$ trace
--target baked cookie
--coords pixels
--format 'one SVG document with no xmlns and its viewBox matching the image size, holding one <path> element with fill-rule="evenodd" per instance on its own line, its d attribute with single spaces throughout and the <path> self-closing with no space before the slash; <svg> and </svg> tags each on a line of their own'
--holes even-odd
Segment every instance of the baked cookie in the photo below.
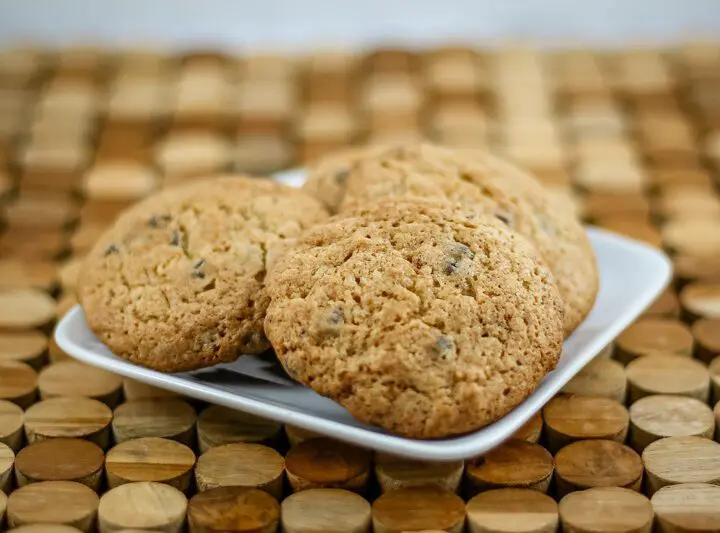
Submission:
<svg viewBox="0 0 720 533">
<path fill-rule="evenodd" d="M 345 181 L 344 195 L 339 208 L 341 212 L 362 204 L 375 202 L 381 198 L 401 196 L 405 197 L 446 198 L 483 213 L 492 214 L 533 243 L 548 265 L 563 299 L 565 308 L 565 334 L 569 335 L 583 320 L 592 308 L 599 289 L 599 278 L 595 256 L 584 228 L 579 221 L 571 204 L 560 196 L 550 194 L 535 178 L 511 164 L 484 151 L 464 149 L 459 150 L 426 144 L 418 144 L 388 148 L 381 152 L 367 155 L 350 166 Z"/>
<path fill-rule="evenodd" d="M 387 200 L 336 217 L 308 231 L 271 271 L 266 282 L 271 299 L 265 321 L 265 332 L 285 369 L 295 379 L 343 405 L 358 419 L 407 437 L 432 438 L 464 433 L 481 427 L 503 416 L 532 392 L 547 373 L 554 368 L 562 348 L 563 304 L 548 270 L 529 242 L 493 217 L 466 210 L 447 202 Z"/>
<path fill-rule="evenodd" d="M 266 269 L 282 252 L 289 242 L 310 226 L 327 218 L 327 213 L 317 200 L 301 192 L 267 180 L 225 176 L 166 190 L 151 196 L 125 211 L 96 244 L 83 263 L 77 292 L 90 328 L 117 355 L 149 368 L 170 372 L 185 371 L 233 360 L 243 353 L 260 353 L 270 348 L 262 329 L 268 299 L 264 286 Z"/>
<path fill-rule="evenodd" d="M 337 213 L 344 196 L 346 181 L 350 168 L 357 162 L 367 157 L 383 153 L 387 148 L 383 145 L 365 145 L 357 147 L 353 147 L 334 152 L 319 159 L 307 168 L 307 180 L 303 187 L 304 191 L 320 200 L 331 213 Z"/>
</svg>

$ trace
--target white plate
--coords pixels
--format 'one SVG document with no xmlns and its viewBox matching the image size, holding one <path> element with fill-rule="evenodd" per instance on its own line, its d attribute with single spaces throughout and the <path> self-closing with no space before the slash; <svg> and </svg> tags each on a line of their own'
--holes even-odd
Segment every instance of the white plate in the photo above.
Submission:
<svg viewBox="0 0 720 533">
<path fill-rule="evenodd" d="M 76 359 L 121 375 L 184 395 L 244 411 L 373 449 L 419 459 L 445 461 L 469 458 L 483 453 L 505 441 L 536 413 L 572 378 L 644 310 L 666 286 L 671 276 L 671 264 L 662 252 L 645 244 L 594 228 L 589 228 L 588 232 L 598 260 L 601 282 L 601 288 L 593 310 L 583 323 L 564 343 L 562 357 L 556 368 L 525 401 L 500 420 L 478 431 L 454 438 L 434 440 L 414 440 L 391 435 L 378 428 L 358 422 L 344 408 L 289 379 L 272 357 L 243 356 L 233 363 L 187 373 L 165 374 L 133 365 L 113 355 L 88 328 L 82 308 L 75 306 L 58 324 L 55 335 L 59 347 Z M 282 175 L 280 180 L 295 186 L 303 182 L 303 174 L 295 172 Z"/>
</svg>

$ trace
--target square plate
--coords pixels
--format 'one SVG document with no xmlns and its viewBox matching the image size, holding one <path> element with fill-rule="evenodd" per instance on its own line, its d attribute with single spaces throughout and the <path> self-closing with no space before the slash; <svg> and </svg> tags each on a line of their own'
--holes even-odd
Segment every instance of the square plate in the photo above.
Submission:
<svg viewBox="0 0 720 533">
<path fill-rule="evenodd" d="M 418 459 L 441 461 L 464 459 L 482 454 L 505 441 L 546 404 L 558 391 L 652 303 L 669 282 L 672 270 L 669 260 L 662 252 L 645 244 L 595 228 L 587 228 L 597 258 L 600 274 L 600 291 L 591 313 L 575 332 L 565 341 L 561 358 L 555 370 L 548 374 L 536 390 L 523 402 L 501 419 L 477 431 L 453 438 L 432 440 L 418 440 L 399 437 L 355 420 L 344 408 L 289 379 L 273 356 L 244 356 L 232 363 L 186 373 L 165 374 L 134 365 L 113 355 L 88 328 L 82 308 L 76 305 L 58 324 L 55 334 L 58 345 L 71 356 L 86 363 L 121 375 L 187 396 L 247 412 L 380 451 Z M 301 171 L 280 175 L 279 180 L 297 187 L 305 179 Z"/>
</svg>

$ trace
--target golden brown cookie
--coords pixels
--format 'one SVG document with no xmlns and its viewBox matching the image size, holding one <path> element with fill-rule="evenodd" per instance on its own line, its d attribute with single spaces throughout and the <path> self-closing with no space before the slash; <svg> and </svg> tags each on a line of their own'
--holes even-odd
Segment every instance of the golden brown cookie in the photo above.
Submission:
<svg viewBox="0 0 720 533">
<path fill-rule="evenodd" d="M 548 270 L 528 241 L 491 216 L 484 216 L 452 204 L 391 199 L 338 216 L 308 231 L 268 275 L 267 288 L 271 298 L 264 329 L 282 364 L 291 376 L 344 406 L 358 419 L 408 437 L 427 438 L 447 436 L 475 430 L 501 417 L 529 395 L 556 364 L 562 345 L 563 305 Z"/>
<path fill-rule="evenodd" d="M 599 286 L 599 279 L 595 257 L 588 238 L 570 203 L 558 196 L 550 194 L 537 180 L 517 167 L 484 151 L 465 149 L 458 150 L 429 144 L 409 144 L 357 152 L 345 159 L 346 167 L 327 161 L 328 168 L 336 169 L 335 178 L 342 177 L 343 183 L 331 185 L 329 170 L 319 179 L 315 170 L 309 179 L 315 184 L 307 187 L 308 192 L 316 195 L 322 184 L 320 196 L 332 194 L 331 206 L 342 196 L 338 208 L 340 212 L 387 197 L 447 198 L 482 213 L 490 213 L 528 239 L 537 249 L 548 265 L 565 304 L 565 334 L 569 335 L 582 321 L 594 305 Z"/>
<path fill-rule="evenodd" d="M 150 197 L 121 214 L 115 225 L 101 237 L 84 262 L 78 288 L 79 295 L 89 326 L 114 353 L 135 363 L 161 371 L 178 372 L 231 361 L 243 353 L 259 353 L 270 347 L 261 330 L 268 299 L 263 284 L 267 266 L 279 256 L 287 244 L 309 226 L 324 220 L 328 216 L 318 201 L 302 193 L 268 180 L 223 176 L 163 191 Z"/>
<path fill-rule="evenodd" d="M 350 169 L 353 165 L 364 158 L 383 153 L 387 148 L 383 145 L 370 144 L 370 145 L 357 146 L 334 152 L 319 159 L 310 165 L 307 169 L 307 180 L 303 187 L 304 191 L 320 200 L 331 213 L 336 213 L 339 209 L 345 194 L 346 182 Z"/>
</svg>

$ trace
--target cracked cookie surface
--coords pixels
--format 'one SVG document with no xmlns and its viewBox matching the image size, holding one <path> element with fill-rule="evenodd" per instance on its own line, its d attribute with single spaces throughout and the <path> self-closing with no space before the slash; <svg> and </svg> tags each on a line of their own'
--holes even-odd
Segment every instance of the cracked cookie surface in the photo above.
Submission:
<svg viewBox="0 0 720 533">
<path fill-rule="evenodd" d="M 308 231 L 270 272 L 266 283 L 271 299 L 265 321 L 265 331 L 286 371 L 295 379 L 343 405 L 360 420 L 412 438 L 434 438 L 464 433 L 481 427 L 503 416 L 532 392 L 547 373 L 555 367 L 562 347 L 563 308 L 549 271 L 527 240 L 494 218 L 453 205 L 427 201 L 384 200 L 335 217 Z"/>
<path fill-rule="evenodd" d="M 269 348 L 262 326 L 268 299 L 263 285 L 267 267 L 281 255 L 287 245 L 308 227 L 326 219 L 328 215 L 318 201 L 303 193 L 264 179 L 224 176 L 162 191 L 129 208 L 98 241 L 83 263 L 78 292 L 90 328 L 117 355 L 147 367 L 168 372 L 184 371 L 231 361 L 243 353 L 261 353 Z"/>
<path fill-rule="evenodd" d="M 335 192 L 336 198 L 341 198 L 337 209 L 341 212 L 388 197 L 443 198 L 459 202 L 468 208 L 491 214 L 528 239 L 538 250 L 550 268 L 565 304 L 565 335 L 570 335 L 584 319 L 593 307 L 599 288 L 599 278 L 595 256 L 586 233 L 576 216 L 572 205 L 560 198 L 552 195 L 533 177 L 512 164 L 481 150 L 447 148 L 430 144 L 413 144 L 402 146 L 386 147 L 380 151 L 369 151 L 348 163 L 341 192 Z"/>
</svg>

